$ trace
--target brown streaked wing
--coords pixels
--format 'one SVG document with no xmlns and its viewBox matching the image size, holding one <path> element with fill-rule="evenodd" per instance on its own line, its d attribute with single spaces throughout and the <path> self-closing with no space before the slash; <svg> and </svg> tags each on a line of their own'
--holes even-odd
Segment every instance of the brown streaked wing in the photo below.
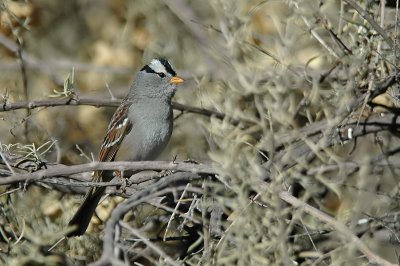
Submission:
<svg viewBox="0 0 400 266">
<path fill-rule="evenodd" d="M 132 128 L 132 123 L 128 119 L 127 112 L 132 103 L 124 100 L 118 108 L 114 114 L 108 127 L 107 132 L 102 144 L 99 154 L 99 161 L 112 161 L 120 147 L 120 145 L 126 134 L 128 134 Z"/>
</svg>

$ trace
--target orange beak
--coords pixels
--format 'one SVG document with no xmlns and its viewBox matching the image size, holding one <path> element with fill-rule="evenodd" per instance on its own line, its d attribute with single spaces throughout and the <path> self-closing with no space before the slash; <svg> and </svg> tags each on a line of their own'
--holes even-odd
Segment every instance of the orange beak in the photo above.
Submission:
<svg viewBox="0 0 400 266">
<path fill-rule="evenodd" d="M 170 79 L 170 83 L 178 85 L 179 84 L 184 82 L 184 79 L 178 76 L 175 76 Z"/>
</svg>

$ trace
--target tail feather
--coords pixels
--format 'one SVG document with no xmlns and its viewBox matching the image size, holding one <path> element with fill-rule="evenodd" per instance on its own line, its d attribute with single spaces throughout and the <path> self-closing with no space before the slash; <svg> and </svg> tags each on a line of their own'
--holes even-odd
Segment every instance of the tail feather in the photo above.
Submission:
<svg viewBox="0 0 400 266">
<path fill-rule="evenodd" d="M 79 236 L 84 234 L 88 226 L 98 204 L 101 198 L 105 191 L 105 187 L 100 187 L 96 188 L 91 188 L 86 195 L 81 205 L 78 210 L 70 221 L 68 226 L 74 227 L 74 230 L 66 235 L 68 237 Z"/>
</svg>

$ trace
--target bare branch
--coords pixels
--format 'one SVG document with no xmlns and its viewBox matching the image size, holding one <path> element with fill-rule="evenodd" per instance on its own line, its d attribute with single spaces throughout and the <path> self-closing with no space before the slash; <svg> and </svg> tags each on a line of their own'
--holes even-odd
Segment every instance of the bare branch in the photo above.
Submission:
<svg viewBox="0 0 400 266">
<path fill-rule="evenodd" d="M 357 121 L 350 121 L 344 124 L 335 126 L 330 122 L 325 120 L 323 121 L 314 123 L 295 132 L 291 131 L 286 134 L 281 134 L 277 142 L 277 147 L 286 146 L 287 148 L 279 152 L 269 161 L 264 164 L 265 168 L 269 169 L 273 163 L 277 162 L 282 163 L 291 162 L 286 167 L 291 167 L 297 163 L 299 159 L 304 158 L 310 155 L 313 155 L 311 145 L 312 144 L 318 145 L 319 149 L 322 149 L 333 146 L 337 144 L 342 144 L 348 141 L 353 141 L 358 138 L 371 134 L 384 131 L 388 131 L 397 134 L 400 130 L 399 116 L 393 113 L 389 113 L 382 116 L 372 116 L 363 120 L 358 123 Z M 285 161 L 281 159 L 285 157 Z"/>
<path fill-rule="evenodd" d="M 69 99 L 71 98 L 57 98 L 55 99 L 34 100 L 30 101 L 23 101 L 11 103 L 7 102 L 3 102 L 3 103 L 0 109 L 1 112 L 13 110 L 24 109 L 33 109 L 41 107 L 51 107 L 73 105 L 85 105 L 97 107 L 118 107 L 122 100 L 103 99 L 89 98 Z"/>
<path fill-rule="evenodd" d="M 150 161 L 127 162 L 120 161 L 116 162 L 94 162 L 86 164 L 68 166 L 64 165 L 49 166 L 49 169 L 40 170 L 32 173 L 20 174 L 17 173 L 0 179 L 0 185 L 10 184 L 12 183 L 24 181 L 30 182 L 35 181 L 39 181 L 46 178 L 58 176 L 67 176 L 80 173 L 98 170 L 117 170 L 121 171 L 136 170 L 170 170 L 181 171 L 200 174 L 216 174 L 216 172 L 210 164 L 199 164 L 180 162 Z"/>
<path fill-rule="evenodd" d="M 22 109 L 33 109 L 43 107 L 70 106 L 71 105 L 73 106 L 82 105 L 98 107 L 118 107 L 122 100 L 114 99 L 110 99 L 90 98 L 80 97 L 75 99 L 67 98 L 45 99 L 41 100 L 23 101 L 11 103 L 7 102 L 3 102 L 0 106 L 0 112 Z M 202 108 L 194 107 L 174 102 L 173 104 L 173 108 L 180 111 L 199 114 L 210 117 L 211 116 L 215 116 L 216 118 L 223 119 L 225 118 L 225 114 L 218 112 Z"/>
</svg>

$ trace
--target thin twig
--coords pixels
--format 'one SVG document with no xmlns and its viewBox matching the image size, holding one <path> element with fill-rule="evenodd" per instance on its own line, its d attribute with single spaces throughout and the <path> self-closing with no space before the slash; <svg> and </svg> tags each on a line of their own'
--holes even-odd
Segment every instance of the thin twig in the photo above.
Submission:
<svg viewBox="0 0 400 266">
<path fill-rule="evenodd" d="M 119 224 L 123 227 L 130 231 L 130 233 L 131 233 L 140 239 L 143 243 L 149 247 L 154 251 L 168 263 L 175 266 L 179 266 L 180 264 L 175 261 L 169 256 L 160 248 L 143 235 L 136 229 L 128 225 L 127 223 L 120 221 Z M 165 242 L 165 237 L 164 240 Z"/>
<path fill-rule="evenodd" d="M 180 198 L 177 203 L 173 211 L 169 220 L 168 221 L 165 231 L 163 239 L 165 241 L 166 238 L 172 221 L 173 221 L 175 214 L 175 212 L 176 214 L 181 203 L 182 202 L 186 192 L 186 188 L 181 195 Z M 191 184 L 189 183 L 185 186 L 188 188 L 189 188 Z"/>
<path fill-rule="evenodd" d="M 308 28 L 310 31 L 310 32 L 315 39 L 332 55 L 337 59 L 340 59 L 340 56 L 330 47 L 316 31 L 312 26 L 311 24 L 305 16 L 301 16 L 305 24 Z"/>
<path fill-rule="evenodd" d="M 309 205 L 294 197 L 285 191 L 279 192 L 279 197 L 283 200 L 291 205 L 296 208 L 301 208 L 305 212 L 317 219 L 323 222 L 332 227 L 341 234 L 341 236 L 349 241 L 353 242 L 360 251 L 369 259 L 370 263 L 376 263 L 380 265 L 385 265 L 389 266 L 396 265 L 382 258 L 370 250 L 350 229 L 340 222 L 323 212 Z M 264 183 L 264 186 L 268 186 L 268 184 Z"/>
<path fill-rule="evenodd" d="M 22 56 L 22 52 L 23 52 L 21 40 L 19 38 L 16 33 L 14 33 L 16 40 L 17 46 L 18 48 L 16 52 L 18 58 L 18 62 L 19 62 L 22 81 L 23 87 L 23 93 L 25 101 L 29 101 L 28 88 L 28 78 L 26 70 L 26 66 L 25 61 Z M 31 114 L 30 110 L 28 108 L 26 111 L 26 116 L 25 114 L 26 119 L 24 125 L 24 136 L 26 140 L 29 140 L 29 135 L 28 137 L 29 131 L 29 120 L 27 119 Z"/>
<path fill-rule="evenodd" d="M 385 30 L 379 26 L 379 25 L 373 18 L 370 14 L 368 14 L 366 10 L 361 7 L 353 0 L 343 0 L 351 6 L 366 20 L 367 20 L 374 30 L 380 34 L 384 40 L 390 47 L 392 49 L 394 49 L 394 43 L 392 39 L 387 35 Z"/>
</svg>

